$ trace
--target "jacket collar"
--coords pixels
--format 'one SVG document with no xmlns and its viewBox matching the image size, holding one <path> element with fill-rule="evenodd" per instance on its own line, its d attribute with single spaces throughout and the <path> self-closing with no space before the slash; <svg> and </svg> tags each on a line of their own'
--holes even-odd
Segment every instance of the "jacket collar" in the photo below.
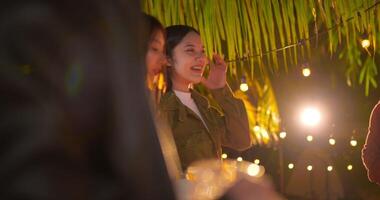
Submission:
<svg viewBox="0 0 380 200">
<path fill-rule="evenodd" d="M 180 121 L 184 121 L 186 117 L 187 114 L 186 107 L 182 105 L 182 104 L 179 99 L 175 94 L 174 91 L 170 90 L 161 98 L 160 107 L 162 109 L 165 111 L 171 111 L 178 110 L 179 114 L 178 116 Z M 209 102 L 206 97 L 203 96 L 198 92 L 194 90 L 191 90 L 191 96 L 194 100 L 202 116 L 208 125 L 212 120 L 212 116 L 210 116 L 210 112 L 208 112 L 210 106 Z"/>
<path fill-rule="evenodd" d="M 165 110 L 175 110 L 179 109 L 181 104 L 179 99 L 178 98 L 175 94 L 174 91 L 170 90 L 163 96 L 160 102 L 160 106 Z M 194 100 L 199 108 L 200 109 L 209 109 L 210 106 L 209 101 L 198 92 L 194 90 L 191 90 L 191 96 Z"/>
</svg>

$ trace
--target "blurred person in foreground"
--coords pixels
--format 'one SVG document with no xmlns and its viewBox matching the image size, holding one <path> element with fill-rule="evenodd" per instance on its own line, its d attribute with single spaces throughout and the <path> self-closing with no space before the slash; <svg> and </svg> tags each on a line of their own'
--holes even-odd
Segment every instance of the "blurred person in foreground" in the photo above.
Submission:
<svg viewBox="0 0 380 200">
<path fill-rule="evenodd" d="M 175 198 L 150 111 L 145 83 L 144 50 L 145 31 L 143 25 L 138 1 L 18 1 L 2 1 L 0 8 L 0 145 L 0 199 L 155 199 L 171 199 Z"/>
<path fill-rule="evenodd" d="M 367 138 L 362 150 L 362 157 L 363 163 L 367 171 L 368 177 L 370 181 L 380 185 L 380 100 L 375 106 L 372 111 L 370 116 L 369 123 Z"/>
</svg>

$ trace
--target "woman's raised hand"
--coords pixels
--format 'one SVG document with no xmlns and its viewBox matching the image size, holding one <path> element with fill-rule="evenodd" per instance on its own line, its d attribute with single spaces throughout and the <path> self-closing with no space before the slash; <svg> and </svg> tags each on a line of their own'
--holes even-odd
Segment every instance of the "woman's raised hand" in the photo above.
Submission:
<svg viewBox="0 0 380 200">
<path fill-rule="evenodd" d="M 216 89 L 223 88 L 226 84 L 226 77 L 227 65 L 223 59 L 220 55 L 214 53 L 213 56 L 213 62 L 209 62 L 210 64 L 210 70 L 207 78 L 202 77 L 202 81 L 201 79 L 202 84 L 206 86 L 209 89 Z"/>
</svg>

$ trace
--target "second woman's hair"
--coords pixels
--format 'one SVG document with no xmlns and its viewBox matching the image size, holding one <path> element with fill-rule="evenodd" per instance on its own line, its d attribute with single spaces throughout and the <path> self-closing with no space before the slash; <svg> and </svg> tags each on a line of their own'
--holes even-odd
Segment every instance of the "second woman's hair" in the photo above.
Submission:
<svg viewBox="0 0 380 200">
<path fill-rule="evenodd" d="M 155 35 L 158 32 L 156 31 L 161 31 L 165 36 L 165 29 L 161 23 L 154 17 L 150 15 L 143 13 L 143 16 L 147 24 L 147 30 L 149 35 L 148 38 L 147 45 L 153 40 Z"/>
</svg>

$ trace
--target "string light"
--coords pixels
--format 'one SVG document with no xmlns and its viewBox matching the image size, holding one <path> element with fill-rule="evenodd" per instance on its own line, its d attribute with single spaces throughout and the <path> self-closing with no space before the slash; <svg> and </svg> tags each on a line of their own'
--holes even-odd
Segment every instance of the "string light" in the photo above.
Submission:
<svg viewBox="0 0 380 200">
<path fill-rule="evenodd" d="M 369 39 L 368 34 L 366 34 L 366 33 L 362 35 L 361 44 L 361 45 L 364 49 L 368 49 L 369 48 L 371 44 Z"/>
<path fill-rule="evenodd" d="M 249 88 L 247 83 L 246 80 L 245 76 L 244 75 L 241 79 L 240 90 L 244 92 L 248 91 Z"/>
<path fill-rule="evenodd" d="M 357 141 L 355 139 L 351 139 L 350 144 L 352 144 L 350 145 L 354 147 L 357 146 Z"/>
<path fill-rule="evenodd" d="M 361 42 L 362 47 L 366 49 L 370 46 L 370 42 L 369 39 L 363 39 Z"/>
<path fill-rule="evenodd" d="M 306 138 L 306 139 L 308 142 L 312 142 L 313 140 L 313 136 L 312 135 L 308 135 Z"/>
<path fill-rule="evenodd" d="M 280 132 L 279 136 L 281 139 L 285 139 L 287 134 L 285 131 L 281 131 L 283 132 Z"/>
<path fill-rule="evenodd" d="M 334 139 L 332 135 L 330 135 L 329 142 L 329 144 L 333 146 L 334 145 L 336 144 L 336 140 Z"/>
<path fill-rule="evenodd" d="M 238 161 L 240 162 L 243 161 L 242 157 L 238 157 L 237 160 Z"/>
<path fill-rule="evenodd" d="M 221 155 L 222 159 L 226 159 L 228 157 L 227 154 L 224 153 Z"/>
<path fill-rule="evenodd" d="M 258 165 L 259 163 L 260 165 L 260 160 L 259 159 L 255 159 L 254 162 L 254 163 Z"/>
<path fill-rule="evenodd" d="M 347 167 L 347 170 L 350 171 L 354 168 L 353 167 L 350 163 Z"/>
<path fill-rule="evenodd" d="M 256 132 L 259 132 L 261 129 L 259 125 L 255 125 L 257 126 L 254 126 L 253 130 Z"/>
<path fill-rule="evenodd" d="M 308 165 L 307 168 L 308 171 L 312 171 L 313 167 L 312 165 Z"/>
<path fill-rule="evenodd" d="M 327 171 L 332 171 L 333 169 L 333 168 L 330 164 L 327 168 Z"/>
<path fill-rule="evenodd" d="M 304 77 L 309 77 L 311 74 L 311 70 L 308 63 L 306 63 L 302 65 L 302 73 Z"/>
<path fill-rule="evenodd" d="M 300 117 L 301 122 L 307 126 L 308 126 L 312 127 L 318 125 L 321 119 L 321 115 L 320 110 L 314 107 L 307 107 L 301 112 Z"/>
<path fill-rule="evenodd" d="M 353 147 L 357 146 L 357 140 L 356 140 L 354 135 L 356 134 L 356 130 L 353 130 L 353 136 L 351 136 L 350 145 Z"/>
<path fill-rule="evenodd" d="M 289 163 L 288 166 L 289 169 L 293 169 L 294 168 L 294 164 L 293 163 Z"/>
</svg>

